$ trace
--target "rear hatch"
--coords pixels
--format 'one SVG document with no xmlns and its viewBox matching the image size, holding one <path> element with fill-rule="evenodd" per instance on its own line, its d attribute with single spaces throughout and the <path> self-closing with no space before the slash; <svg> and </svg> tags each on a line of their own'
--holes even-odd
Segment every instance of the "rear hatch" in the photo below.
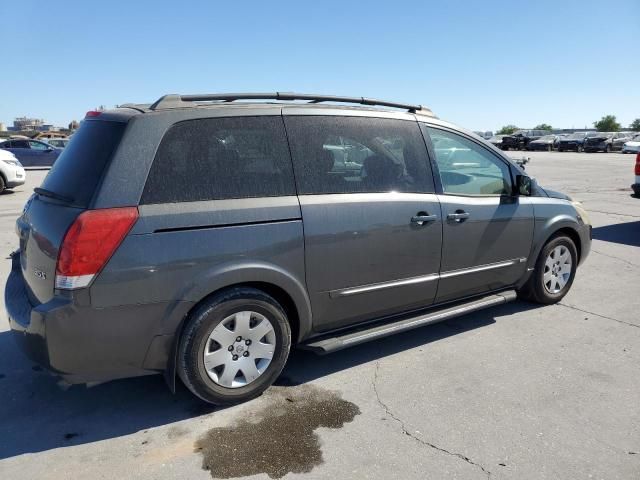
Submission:
<svg viewBox="0 0 640 480">
<path fill-rule="evenodd" d="M 30 198 L 16 224 L 20 242 L 21 268 L 31 302 L 35 305 L 49 301 L 54 296 L 56 265 L 60 248 L 65 235 L 74 221 L 82 212 L 90 207 L 104 172 L 123 135 L 127 123 L 97 120 L 85 120 L 75 134 L 46 177 L 41 187 L 35 189 L 34 195 Z"/>
</svg>

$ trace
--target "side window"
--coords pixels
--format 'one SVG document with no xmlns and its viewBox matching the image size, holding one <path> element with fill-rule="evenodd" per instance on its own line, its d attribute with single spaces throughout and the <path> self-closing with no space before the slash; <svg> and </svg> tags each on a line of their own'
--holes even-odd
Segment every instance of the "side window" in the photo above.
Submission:
<svg viewBox="0 0 640 480">
<path fill-rule="evenodd" d="M 404 192 L 425 193 L 435 192 L 425 146 L 417 123 L 411 121 L 358 117 L 324 116 L 287 116 L 285 120 L 291 148 L 299 194 Z"/>
<path fill-rule="evenodd" d="M 12 148 L 23 148 L 28 149 L 29 147 L 29 142 L 28 142 L 24 140 L 15 140 L 11 142 Z"/>
<path fill-rule="evenodd" d="M 141 200 L 142 204 L 185 202 L 208 200 L 295 195 L 295 187 L 287 142 L 281 117 L 265 116 L 203 119 L 185 121 L 172 126 L 162 139 L 149 174 Z"/>
<path fill-rule="evenodd" d="M 435 153 L 435 159 L 437 164 L 444 193 L 464 195 L 508 195 L 512 193 L 512 184 L 509 166 L 502 160 L 484 148 L 460 135 L 434 128 L 426 127 L 428 134 L 431 139 Z"/>
<path fill-rule="evenodd" d="M 29 147 L 34 150 L 46 150 L 47 148 L 48 147 L 44 144 L 40 142 L 33 141 L 29 141 Z"/>
</svg>

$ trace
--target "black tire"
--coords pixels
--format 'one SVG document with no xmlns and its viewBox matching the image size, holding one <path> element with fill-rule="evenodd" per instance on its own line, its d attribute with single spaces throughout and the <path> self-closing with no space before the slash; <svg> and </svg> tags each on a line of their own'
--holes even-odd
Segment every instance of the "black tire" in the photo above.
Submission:
<svg viewBox="0 0 640 480">
<path fill-rule="evenodd" d="M 564 149 L 560 148 L 558 148 L 559 153 L 560 152 L 564 152 Z"/>
<path fill-rule="evenodd" d="M 247 401 L 260 395 L 278 378 L 287 360 L 291 344 L 291 329 L 284 311 L 276 300 L 262 291 L 254 288 L 238 287 L 219 293 L 203 303 L 190 313 L 183 331 L 179 347 L 177 367 L 178 374 L 187 388 L 205 402 L 217 405 L 228 405 Z M 261 375 L 246 385 L 235 388 L 228 388 L 214 382 L 206 372 L 204 364 L 204 350 L 208 343 L 209 335 L 218 324 L 234 313 L 247 310 L 256 312 L 267 318 L 273 327 L 276 339 L 275 348 L 271 362 Z"/>
<path fill-rule="evenodd" d="M 527 282 L 517 293 L 520 297 L 529 301 L 542 304 L 553 304 L 558 302 L 567 294 L 571 287 L 574 280 L 577 268 L 578 258 L 576 247 L 572 239 L 565 235 L 560 234 L 551 238 L 544 246 L 536 262 L 535 268 Z M 571 256 L 572 264 L 572 270 L 569 278 L 565 286 L 557 293 L 552 293 L 548 291 L 544 284 L 545 263 L 552 250 L 559 246 L 565 246 L 568 250 Z"/>
<path fill-rule="evenodd" d="M 6 187 L 6 184 L 4 179 L 2 175 L 0 175 L 0 194 L 1 194 L 5 191 Z"/>
</svg>

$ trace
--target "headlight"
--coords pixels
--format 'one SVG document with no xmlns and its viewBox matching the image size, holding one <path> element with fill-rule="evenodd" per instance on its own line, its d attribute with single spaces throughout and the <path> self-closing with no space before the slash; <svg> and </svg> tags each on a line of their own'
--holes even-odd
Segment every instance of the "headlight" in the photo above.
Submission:
<svg viewBox="0 0 640 480">
<path fill-rule="evenodd" d="M 572 204 L 576 210 L 580 219 L 581 219 L 583 223 L 587 225 L 591 225 L 591 222 L 587 212 L 583 206 L 581 202 L 575 201 L 571 201 Z"/>
<path fill-rule="evenodd" d="M 6 164 L 14 166 L 21 166 L 20 162 L 17 160 L 8 160 L 2 159 L 2 161 Z"/>
</svg>

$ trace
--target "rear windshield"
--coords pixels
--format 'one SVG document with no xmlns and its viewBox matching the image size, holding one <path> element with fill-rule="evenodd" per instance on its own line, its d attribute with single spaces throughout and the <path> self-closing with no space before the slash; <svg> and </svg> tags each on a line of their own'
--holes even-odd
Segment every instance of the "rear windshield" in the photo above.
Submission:
<svg viewBox="0 0 640 480">
<path fill-rule="evenodd" d="M 119 143 L 126 125 L 123 123 L 92 120 L 82 122 L 81 127 L 71 138 L 67 146 L 55 162 L 52 168 L 42 184 L 42 188 L 68 198 L 73 199 L 72 204 L 85 208 L 88 207 L 105 167 Z"/>
</svg>

